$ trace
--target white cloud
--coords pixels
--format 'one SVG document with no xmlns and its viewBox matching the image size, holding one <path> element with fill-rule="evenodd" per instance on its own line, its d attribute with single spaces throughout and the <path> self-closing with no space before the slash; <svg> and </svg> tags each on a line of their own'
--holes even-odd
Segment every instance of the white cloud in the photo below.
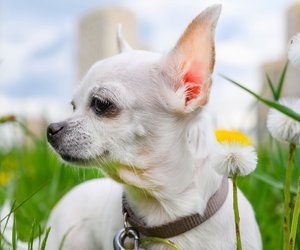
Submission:
<svg viewBox="0 0 300 250">
<path fill-rule="evenodd" d="M 11 86 L 11 85 L 20 83 L 25 76 L 31 72 L 39 73 L 63 71 L 70 72 L 70 63 L 67 58 L 71 56 L 66 53 L 68 52 L 60 49 L 60 53 L 50 54 L 37 60 L 34 57 L 35 54 L 49 47 L 62 37 L 67 32 L 71 33 L 69 27 L 62 26 L 58 27 L 45 25 L 46 24 L 28 21 L 24 23 L 19 23 L 23 20 L 19 20 L 19 22 L 7 23 L 4 25 L 5 29 L 0 44 L 3 51 L 1 55 L 2 63 L 0 68 L 1 84 L 2 86 L 6 84 Z M 11 30 L 15 30 L 12 33 Z"/>
</svg>

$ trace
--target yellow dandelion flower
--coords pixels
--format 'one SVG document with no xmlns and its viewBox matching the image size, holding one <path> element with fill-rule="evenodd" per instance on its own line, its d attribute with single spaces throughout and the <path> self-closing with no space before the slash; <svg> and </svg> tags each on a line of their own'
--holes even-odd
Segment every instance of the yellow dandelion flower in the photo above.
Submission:
<svg viewBox="0 0 300 250">
<path fill-rule="evenodd" d="M 226 143 L 230 144 L 235 143 L 245 146 L 252 146 L 253 144 L 252 140 L 247 136 L 241 132 L 237 130 L 232 130 L 218 129 L 220 130 L 215 130 L 215 135 L 218 142 L 222 144 L 225 143 Z"/>
<path fill-rule="evenodd" d="M 10 173 L 6 172 L 0 172 L 0 185 L 1 187 L 6 186 L 9 182 L 11 180 L 12 176 Z"/>
</svg>

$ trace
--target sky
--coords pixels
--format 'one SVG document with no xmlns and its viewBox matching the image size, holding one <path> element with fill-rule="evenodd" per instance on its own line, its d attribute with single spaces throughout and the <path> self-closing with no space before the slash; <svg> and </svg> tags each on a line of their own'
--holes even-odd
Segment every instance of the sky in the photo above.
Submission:
<svg viewBox="0 0 300 250">
<path fill-rule="evenodd" d="M 105 1 L 101 0 L 53 0 L 49 1 L 32 0 L 28 1 L 12 0 L 3 0 L 0 4 L 0 114 L 11 113 L 36 117 L 43 115 L 52 119 L 60 119 L 68 109 L 76 80 L 76 55 L 77 27 L 80 17 L 87 13 L 96 9 L 114 6 L 127 8 L 136 15 L 138 23 L 138 33 L 142 43 L 154 51 L 165 53 L 173 46 L 189 22 L 206 7 L 214 3 L 222 3 L 222 12 L 216 32 L 216 65 L 214 77 L 214 84 L 211 96 L 211 109 L 217 126 L 244 129 L 251 129 L 255 124 L 255 109 L 253 109 L 253 99 L 241 90 L 222 79 L 219 75 L 221 73 L 239 81 L 255 91 L 260 92 L 262 75 L 260 68 L 263 63 L 279 59 L 286 53 L 287 39 L 285 34 L 286 16 L 286 10 L 292 4 L 300 1 L 288 0 L 254 0 L 250 1 L 222 0 L 217 1 L 211 0 L 163 0 L 118 0 Z"/>
</svg>

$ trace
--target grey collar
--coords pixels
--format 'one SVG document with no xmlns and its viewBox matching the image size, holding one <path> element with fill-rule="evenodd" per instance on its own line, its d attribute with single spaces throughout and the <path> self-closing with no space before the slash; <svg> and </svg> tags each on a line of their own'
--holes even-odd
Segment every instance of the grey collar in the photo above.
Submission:
<svg viewBox="0 0 300 250">
<path fill-rule="evenodd" d="M 228 181 L 227 177 L 224 177 L 221 184 L 220 188 L 214 193 L 208 201 L 206 208 L 203 214 L 195 214 L 179 218 L 174 221 L 156 226 L 147 226 L 145 222 L 141 219 L 137 217 L 129 205 L 126 198 L 123 193 L 122 204 L 123 214 L 127 213 L 127 220 L 130 224 L 133 227 L 142 234 L 146 236 L 165 238 L 170 238 L 184 233 L 198 226 L 203 223 L 210 218 L 221 208 L 227 197 L 228 191 Z"/>
</svg>

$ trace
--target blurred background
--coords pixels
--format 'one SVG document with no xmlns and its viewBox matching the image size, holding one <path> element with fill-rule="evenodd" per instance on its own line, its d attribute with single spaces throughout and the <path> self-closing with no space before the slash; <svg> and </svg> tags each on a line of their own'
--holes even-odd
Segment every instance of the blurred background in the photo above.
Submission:
<svg viewBox="0 0 300 250">
<path fill-rule="evenodd" d="M 200 1 L 193 0 L 179 1 L 168 0 L 138 1 L 128 0 L 112 1 L 96 0 L 82 1 L 76 0 L 54 1 L 29 1 L 5 0 L 1 2 L 0 29 L 0 53 L 1 57 L 0 72 L 0 115 L 11 113 L 25 117 L 34 130 L 39 130 L 42 117 L 49 120 L 59 120 L 71 111 L 70 102 L 74 87 L 78 84 L 88 68 L 96 61 L 116 53 L 115 31 L 117 23 L 123 23 L 125 35 L 134 48 L 152 50 L 165 54 L 172 48 L 188 23 L 206 7 L 214 3 L 221 3 L 223 8 L 216 34 L 216 45 L 217 55 L 214 85 L 211 98 L 211 107 L 216 127 L 235 128 L 254 132 L 256 123 L 260 121 L 259 128 L 264 127 L 264 123 L 258 119 L 257 110 L 251 97 L 223 80 L 217 73 L 221 73 L 241 82 L 253 90 L 260 93 L 264 90 L 264 69 L 276 78 L 285 61 L 286 49 L 290 37 L 300 29 L 300 2 L 292 0 L 242 1 L 227 0 L 211 1 L 206 0 Z M 285 93 L 300 94 L 300 89 L 290 80 L 286 87 Z M 3 138 L 1 142 L 7 144 L 12 138 Z"/>
<path fill-rule="evenodd" d="M 21 123 L 17 124 L 3 123 L 0 127 L 0 198 L 11 197 L 19 203 L 25 200 L 33 193 L 38 193 L 16 212 L 18 233 L 21 239 L 29 239 L 33 221 L 37 221 L 43 228 L 49 213 L 59 198 L 73 186 L 88 179 L 102 176 L 98 171 L 68 168 L 51 153 L 45 139 L 45 129 L 48 122 L 61 120 L 73 111 L 70 103 L 74 89 L 93 62 L 117 53 L 115 34 L 117 24 L 122 23 L 125 36 L 133 48 L 151 50 L 165 54 L 173 47 L 189 22 L 205 8 L 214 3 L 221 3 L 223 8 L 216 33 L 216 64 L 213 87 L 210 100 L 210 106 L 215 128 L 240 129 L 255 138 L 269 138 L 265 128 L 266 107 L 258 103 L 250 96 L 220 77 L 220 73 L 238 81 L 258 93 L 271 98 L 266 82 L 266 72 L 276 83 L 286 62 L 286 50 L 290 39 L 295 33 L 300 31 L 300 1 L 290 0 L 241 1 L 231 0 L 187 0 L 183 1 L 165 0 L 138 1 L 128 0 L 96 0 L 32 1 L 2 0 L 0 4 L 0 115 L 15 115 Z M 278 249 L 281 242 L 282 187 L 284 172 L 287 156 L 286 148 L 270 142 L 266 148 L 263 144 L 258 144 L 259 164 L 256 172 L 245 180 L 241 181 L 240 186 L 254 206 L 263 236 L 265 249 Z M 300 96 L 299 73 L 289 67 L 283 91 L 283 96 Z M 300 154 L 297 150 L 295 160 L 298 166 L 295 170 L 295 177 L 300 174 Z"/>
</svg>

